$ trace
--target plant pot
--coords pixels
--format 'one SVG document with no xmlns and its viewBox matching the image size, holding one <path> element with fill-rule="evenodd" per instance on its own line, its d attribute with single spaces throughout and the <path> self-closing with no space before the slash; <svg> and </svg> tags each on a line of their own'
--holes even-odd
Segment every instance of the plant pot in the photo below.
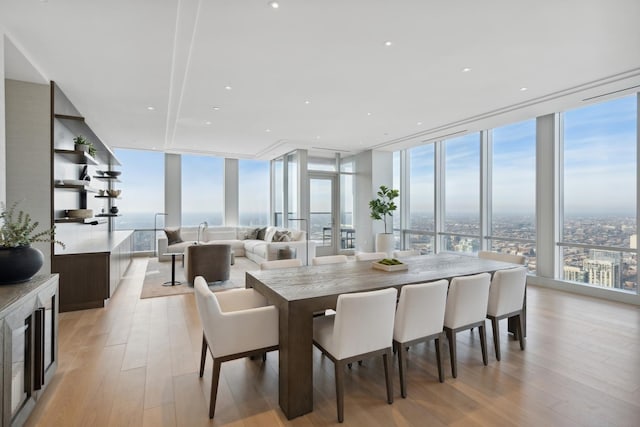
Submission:
<svg viewBox="0 0 640 427">
<path fill-rule="evenodd" d="M 9 284 L 25 282 L 32 278 L 42 267 L 44 260 L 43 253 L 39 250 L 30 246 L 19 246 L 10 248 L 0 247 L 0 284 Z"/>
<path fill-rule="evenodd" d="M 376 243 L 375 241 L 376 252 L 385 252 L 390 259 L 393 255 L 393 253 L 395 246 L 395 241 L 393 233 L 378 233 L 376 236 Z"/>
<path fill-rule="evenodd" d="M 87 154 L 89 150 L 89 146 L 84 144 L 74 144 L 74 150 L 77 151 L 87 152 Z"/>
</svg>

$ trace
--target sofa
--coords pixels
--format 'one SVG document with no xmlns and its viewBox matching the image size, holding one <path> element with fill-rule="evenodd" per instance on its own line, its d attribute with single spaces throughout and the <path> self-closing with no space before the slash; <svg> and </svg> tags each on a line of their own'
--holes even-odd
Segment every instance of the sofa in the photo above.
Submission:
<svg viewBox="0 0 640 427">
<path fill-rule="evenodd" d="M 278 260 L 278 250 L 287 248 L 294 249 L 296 253 L 296 257 L 306 264 L 307 260 L 307 246 L 309 250 L 309 261 L 315 256 L 315 242 L 307 242 L 305 231 L 289 230 L 272 226 L 266 227 L 247 227 L 217 226 L 215 227 L 201 228 L 198 243 L 198 227 L 184 227 L 177 229 L 168 229 L 170 234 L 177 234 L 182 241 L 170 244 L 164 230 L 157 233 L 157 245 L 160 262 L 171 260 L 169 253 L 183 253 L 188 246 L 196 244 L 230 244 L 235 257 L 246 257 L 259 264 L 265 261 Z M 260 235 L 256 235 L 258 230 L 264 230 Z"/>
</svg>

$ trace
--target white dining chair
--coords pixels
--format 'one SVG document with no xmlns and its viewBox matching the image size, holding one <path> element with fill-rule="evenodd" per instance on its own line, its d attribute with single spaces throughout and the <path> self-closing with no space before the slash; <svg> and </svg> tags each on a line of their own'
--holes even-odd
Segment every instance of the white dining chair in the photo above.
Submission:
<svg viewBox="0 0 640 427">
<path fill-rule="evenodd" d="M 456 379 L 457 373 L 456 336 L 457 332 L 477 327 L 479 331 L 484 366 L 488 363 L 487 357 L 485 324 L 491 275 L 487 273 L 476 274 L 476 275 L 456 277 L 451 280 L 445 311 L 444 330 L 448 338 L 451 364 L 452 376 Z"/>
<path fill-rule="evenodd" d="M 210 291 L 205 280 L 202 276 L 197 276 L 194 281 L 196 303 L 203 330 L 203 335 L 199 376 L 203 377 L 207 351 L 208 348 L 213 358 L 213 367 L 210 397 L 209 418 L 213 418 L 215 409 L 220 371 L 223 362 L 248 356 L 263 355 L 263 361 L 265 352 L 278 350 L 279 330 L 278 312 L 276 306 L 267 306 L 266 298 L 253 289 L 235 289 L 214 293 Z"/>
<path fill-rule="evenodd" d="M 289 268 L 293 268 L 302 266 L 302 260 L 295 258 L 293 259 L 289 259 L 266 261 L 260 263 L 260 270 L 267 270 Z"/>
<path fill-rule="evenodd" d="M 512 269 L 495 271 L 490 286 L 487 311 L 487 317 L 491 320 L 493 332 L 494 347 L 497 361 L 501 360 L 500 344 L 499 321 L 505 318 L 514 318 L 516 327 L 516 335 L 519 340 L 521 350 L 524 350 L 525 346 L 522 325 L 522 315 L 526 284 L 526 280 L 527 270 L 525 266 Z"/>
<path fill-rule="evenodd" d="M 478 257 L 480 258 L 512 263 L 517 264 L 524 265 L 526 261 L 525 257 L 521 255 L 502 253 L 495 252 L 489 251 L 478 251 Z"/>
<path fill-rule="evenodd" d="M 411 250 L 394 250 L 393 255 L 394 258 L 405 258 L 415 256 L 419 256 L 420 252 L 419 251 L 414 249 L 409 249 Z"/>
<path fill-rule="evenodd" d="M 417 343 L 434 339 L 436 346 L 436 355 L 439 381 L 444 382 L 444 375 L 441 360 L 441 345 L 444 338 L 443 328 L 448 285 L 448 281 L 443 279 L 435 282 L 402 286 L 395 316 L 393 339 L 393 345 L 398 357 L 401 391 L 402 398 L 406 398 L 406 370 L 407 366 L 406 359 L 407 355 L 406 348 Z"/>
<path fill-rule="evenodd" d="M 346 364 L 365 358 L 382 355 L 383 359 L 387 392 L 387 401 L 390 405 L 393 401 L 393 382 L 391 378 L 390 366 L 392 355 L 392 347 L 393 327 L 397 293 L 395 287 L 381 290 L 349 294 L 342 294 L 338 296 L 335 316 L 325 316 L 313 318 L 313 343 L 334 363 L 335 371 L 337 410 L 339 423 L 344 421 L 344 368 Z"/>
<path fill-rule="evenodd" d="M 386 252 L 360 252 L 355 255 L 356 262 L 357 261 L 369 261 L 380 260 L 388 257 Z"/>
<path fill-rule="evenodd" d="M 312 257 L 312 265 L 316 266 L 320 265 L 331 264 L 345 263 L 349 260 L 346 255 L 332 255 L 328 256 Z"/>
</svg>

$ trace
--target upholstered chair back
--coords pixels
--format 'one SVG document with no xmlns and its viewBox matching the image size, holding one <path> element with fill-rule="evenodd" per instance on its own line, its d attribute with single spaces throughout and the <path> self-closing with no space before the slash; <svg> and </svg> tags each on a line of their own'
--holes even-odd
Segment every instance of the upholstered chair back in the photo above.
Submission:
<svg viewBox="0 0 640 427">
<path fill-rule="evenodd" d="M 339 295 L 337 302 L 336 312 L 333 332 L 334 354 L 337 359 L 343 359 L 355 355 L 362 354 L 392 346 L 394 315 L 397 295 L 397 291 L 394 287 L 383 290 L 350 294 Z"/>
<path fill-rule="evenodd" d="M 487 310 L 487 314 L 496 317 L 517 311 L 522 309 L 525 291 L 527 269 L 524 267 L 512 268 L 514 269 L 502 270 L 495 272 L 490 285 L 489 300 Z"/>
<path fill-rule="evenodd" d="M 401 342 L 406 342 L 442 332 L 444 320 L 448 285 L 448 280 L 440 280 L 435 282 L 402 286 L 395 316 L 394 331 L 394 340 Z"/>
<path fill-rule="evenodd" d="M 486 318 L 490 280 L 491 276 L 487 273 L 476 274 L 478 275 L 454 277 L 450 283 L 445 312 L 444 326 L 453 329 L 466 325 L 484 320 Z"/>
</svg>

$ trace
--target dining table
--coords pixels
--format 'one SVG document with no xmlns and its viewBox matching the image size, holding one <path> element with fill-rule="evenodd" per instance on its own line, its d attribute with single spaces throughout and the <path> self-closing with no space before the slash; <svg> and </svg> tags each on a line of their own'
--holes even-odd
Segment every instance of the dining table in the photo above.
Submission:
<svg viewBox="0 0 640 427">
<path fill-rule="evenodd" d="M 251 271 L 246 273 L 246 287 L 253 288 L 265 296 L 269 303 L 276 306 L 279 311 L 279 405 L 289 420 L 313 411 L 313 321 L 314 313 L 336 308 L 337 299 L 340 294 L 377 290 L 392 287 L 398 288 L 399 293 L 402 286 L 486 272 L 490 273 L 519 266 L 515 264 L 453 253 L 436 254 L 416 256 L 402 259 L 407 268 L 403 270 L 385 271 L 373 268 L 372 261 L 351 261 L 344 263 L 271 270 Z M 526 312 L 523 307 L 523 331 L 526 324 Z"/>
</svg>

